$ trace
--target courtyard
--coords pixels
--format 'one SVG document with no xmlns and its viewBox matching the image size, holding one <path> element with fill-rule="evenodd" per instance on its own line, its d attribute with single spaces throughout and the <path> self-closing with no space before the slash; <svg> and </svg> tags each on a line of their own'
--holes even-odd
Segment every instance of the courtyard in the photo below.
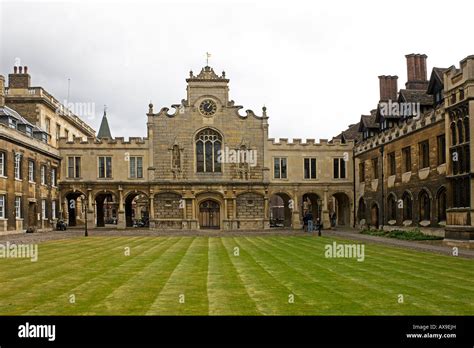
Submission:
<svg viewBox="0 0 474 348">
<path fill-rule="evenodd" d="M 266 234 L 262 233 L 221 234 L 214 232 L 209 234 L 155 235 L 151 233 L 137 234 L 132 231 L 124 231 L 119 235 L 114 235 L 117 231 L 100 235 L 92 232 L 90 237 L 81 237 L 82 231 L 69 230 L 63 233 L 55 232 L 31 237 L 26 235 L 2 237 L 1 244 L 10 239 L 12 243 L 38 243 L 38 260 L 7 258 L 0 259 L 0 315 L 472 315 L 474 311 L 474 263 L 472 259 L 353 240 L 332 235 L 320 237 L 295 232 Z M 325 249 L 334 244 L 364 244 L 364 259 L 326 257 Z"/>
</svg>

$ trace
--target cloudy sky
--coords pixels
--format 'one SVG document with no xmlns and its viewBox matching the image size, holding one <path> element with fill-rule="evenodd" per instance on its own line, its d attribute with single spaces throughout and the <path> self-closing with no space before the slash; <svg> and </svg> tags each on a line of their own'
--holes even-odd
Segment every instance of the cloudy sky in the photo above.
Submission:
<svg viewBox="0 0 474 348">
<path fill-rule="evenodd" d="M 29 67 L 33 86 L 42 86 L 61 101 L 67 98 L 70 79 L 69 101 L 94 105 L 96 115 L 85 118 L 97 130 L 105 103 L 108 107 L 109 122 L 114 136 L 145 136 L 147 104 L 152 100 L 156 110 L 180 102 L 185 96 L 185 79 L 191 70 L 198 73 L 205 64 L 205 52 L 212 53 L 210 64 L 218 73 L 225 70 L 230 82 L 230 97 L 237 103 L 260 114 L 262 106 L 266 104 L 270 118 L 270 136 L 277 138 L 330 138 L 373 108 L 378 100 L 378 74 L 399 75 L 399 89 L 406 81 L 406 53 L 424 53 L 428 55 L 428 68 L 458 66 L 460 60 L 474 52 L 471 28 L 473 1 L 371 1 L 367 0 L 291 1 L 134 1 L 13 2 L 0 0 L 0 74 L 9 75 L 16 60 Z"/>
</svg>

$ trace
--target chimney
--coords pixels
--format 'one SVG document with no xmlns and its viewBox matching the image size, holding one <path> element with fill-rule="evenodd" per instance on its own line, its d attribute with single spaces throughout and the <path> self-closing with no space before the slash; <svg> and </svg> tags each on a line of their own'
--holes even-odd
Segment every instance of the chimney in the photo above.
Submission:
<svg viewBox="0 0 474 348">
<path fill-rule="evenodd" d="M 21 67 L 23 66 L 17 67 L 15 65 L 13 74 L 9 74 L 8 79 L 8 87 L 11 88 L 16 88 L 25 89 L 30 87 L 31 79 L 30 75 L 28 73 L 28 68 L 26 67 Z"/>
<path fill-rule="evenodd" d="M 378 77 L 379 78 L 380 90 L 380 102 L 385 102 L 389 100 L 396 101 L 397 99 L 398 88 L 397 85 L 398 76 L 383 75 Z"/>
<path fill-rule="evenodd" d="M 405 56 L 407 60 L 407 78 L 406 87 L 407 89 L 422 90 L 426 90 L 428 86 L 427 73 L 426 62 L 427 56 L 424 54 L 409 54 Z"/>
<path fill-rule="evenodd" d="M 6 106 L 5 105 L 5 80 L 4 76 L 0 75 L 0 107 Z"/>
</svg>

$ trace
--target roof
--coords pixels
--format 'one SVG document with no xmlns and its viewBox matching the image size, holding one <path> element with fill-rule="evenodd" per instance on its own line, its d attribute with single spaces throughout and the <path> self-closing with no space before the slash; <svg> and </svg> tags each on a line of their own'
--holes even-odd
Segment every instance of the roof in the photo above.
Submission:
<svg viewBox="0 0 474 348">
<path fill-rule="evenodd" d="M 399 101 L 402 100 L 403 102 L 412 103 L 420 103 L 420 105 L 427 106 L 433 105 L 433 100 L 432 96 L 428 95 L 426 91 L 424 90 L 423 90 L 401 89 L 399 93 Z"/>
<path fill-rule="evenodd" d="M 112 139 L 112 137 L 105 111 L 104 112 L 104 113 L 99 130 L 97 136 L 97 138 L 101 139 L 102 138 L 107 138 Z"/>
<path fill-rule="evenodd" d="M 340 139 L 344 141 L 350 141 L 352 140 L 357 143 L 358 142 L 363 139 L 362 138 L 362 134 L 359 132 L 360 122 L 358 122 L 355 124 L 349 125 L 347 129 L 340 134 Z"/>
<path fill-rule="evenodd" d="M 379 129 L 379 123 L 376 122 L 376 114 L 375 112 L 371 112 L 371 115 L 361 115 L 361 119 L 359 123 L 359 130 L 360 132 L 363 131 L 362 127 L 370 129 Z"/>
<path fill-rule="evenodd" d="M 444 72 L 448 70 L 448 68 L 443 68 L 433 67 L 429 83 L 427 90 L 427 93 L 431 94 L 435 94 L 434 93 L 433 89 L 434 87 L 437 80 L 443 87 L 444 83 L 444 77 L 443 79 Z"/>
<path fill-rule="evenodd" d="M 32 131 L 38 131 L 46 133 L 44 130 L 35 125 L 34 125 L 27 120 L 17 112 L 9 107 L 7 106 L 2 106 L 4 107 L 0 107 L 0 116 L 7 116 L 15 118 L 17 120 L 18 124 L 23 124 L 29 126 L 34 130 Z"/>
</svg>

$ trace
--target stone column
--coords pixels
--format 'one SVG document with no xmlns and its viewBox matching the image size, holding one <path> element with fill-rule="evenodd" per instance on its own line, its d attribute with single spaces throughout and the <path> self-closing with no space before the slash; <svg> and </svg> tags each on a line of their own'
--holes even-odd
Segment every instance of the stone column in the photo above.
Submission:
<svg viewBox="0 0 474 348">
<path fill-rule="evenodd" d="M 299 206 L 297 192 L 298 191 L 294 190 L 293 196 L 292 200 L 293 198 L 294 205 L 293 203 L 292 220 L 292 225 L 293 229 L 301 229 L 302 227 L 301 220 L 299 214 Z"/>
<path fill-rule="evenodd" d="M 150 189 L 149 196 L 149 228 L 151 229 L 155 228 L 155 219 L 154 200 L 154 192 L 151 190 Z"/>
<path fill-rule="evenodd" d="M 87 218 L 88 228 L 94 228 L 95 226 L 95 212 L 93 202 L 92 194 L 92 190 L 91 188 L 87 188 L 87 207 L 83 207 L 86 209 L 87 209 Z"/>
<path fill-rule="evenodd" d="M 266 194 L 264 197 L 264 229 L 268 229 L 270 228 L 269 213 L 269 198 Z"/>
<path fill-rule="evenodd" d="M 331 229 L 328 206 L 328 190 L 326 186 L 324 190 L 323 202 L 322 213 L 322 217 L 323 227 L 326 229 Z"/>
<path fill-rule="evenodd" d="M 123 189 L 120 185 L 118 189 L 119 195 L 119 200 L 118 219 L 117 228 L 120 229 L 125 229 L 126 227 L 126 220 L 124 207 L 123 196 Z"/>
</svg>

